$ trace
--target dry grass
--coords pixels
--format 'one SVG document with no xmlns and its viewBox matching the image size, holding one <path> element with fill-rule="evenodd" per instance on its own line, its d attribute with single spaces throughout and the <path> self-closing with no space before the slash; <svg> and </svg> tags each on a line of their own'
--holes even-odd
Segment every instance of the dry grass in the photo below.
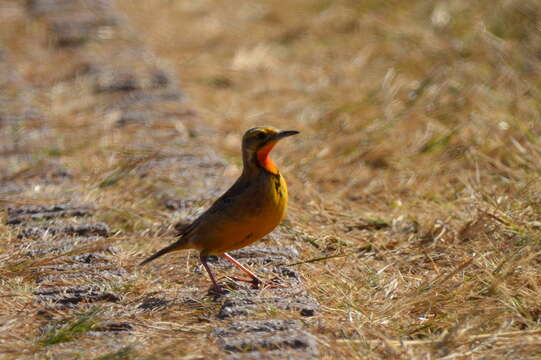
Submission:
<svg viewBox="0 0 541 360">
<path fill-rule="evenodd" d="M 215 140 L 225 153 L 236 156 L 240 132 L 257 123 L 301 130 L 303 136 L 279 148 L 276 155 L 291 184 L 292 201 L 288 222 L 294 230 L 289 237 L 301 248 L 305 259 L 342 254 L 346 256 L 300 265 L 311 291 L 325 307 L 319 325 L 323 351 L 331 358 L 342 356 L 350 358 L 510 358 L 539 356 L 540 327 L 540 192 L 541 146 L 540 93 L 541 9 L 536 1 L 472 2 L 329 1 L 257 2 L 204 1 L 193 4 L 155 0 L 137 4 L 130 1 L 121 2 L 136 27 L 148 29 L 141 35 L 157 54 L 175 66 L 192 101 L 221 136 Z M 374 227 L 367 219 L 383 220 L 383 225 Z"/>
<path fill-rule="evenodd" d="M 276 0 L 252 2 L 211 0 L 194 2 L 157 0 L 121 1 L 117 4 L 128 16 L 134 30 L 159 57 L 180 75 L 181 85 L 204 123 L 216 133 L 197 139 L 228 159 L 227 164 L 212 160 L 208 171 L 226 180 L 177 180 L 184 168 L 153 170 L 152 177 L 131 177 L 158 157 L 195 149 L 172 138 L 142 152 L 133 143 L 137 133 L 113 133 L 94 123 L 79 95 L 58 88 L 41 102 L 45 105 L 57 138 L 51 147 L 34 151 L 37 160 L 54 156 L 82 184 L 76 191 L 100 206 L 99 218 L 112 224 L 117 233 L 111 241 L 123 249 L 120 263 L 130 266 L 142 255 L 170 241 L 168 225 L 174 221 L 157 200 L 165 193 L 174 197 L 194 196 L 204 206 L 239 173 L 239 140 L 243 130 L 259 123 L 300 130 L 303 135 L 280 145 L 274 155 L 290 185 L 291 205 L 280 234 L 300 249 L 304 261 L 294 266 L 301 270 L 309 292 L 322 304 L 322 311 L 310 325 L 319 340 L 323 358 L 418 359 L 539 358 L 541 337 L 541 180 L 541 6 L 535 0 L 493 2 L 300 0 L 286 3 Z M 138 327 L 134 333 L 138 348 L 107 349 L 109 358 L 215 356 L 216 348 L 206 345 L 213 322 L 207 319 L 217 305 L 203 300 L 189 308 L 180 306 L 160 315 L 158 326 L 154 314 L 128 314 Z M 14 349 L 42 349 L 45 341 L 83 322 L 83 329 L 70 339 L 116 313 L 114 308 L 91 314 L 93 318 L 53 314 L 64 326 L 45 336 L 27 321 L 19 329 L 11 319 L 22 315 L 41 323 L 31 304 L 32 284 L 21 267 L 15 267 L 17 254 L 6 254 L 10 267 L 1 268 L 4 302 L 10 310 L 2 315 L 1 352 L 19 355 Z M 192 271 L 197 259 L 184 254 L 179 266 L 165 261 L 118 284 L 125 295 L 124 305 L 134 303 L 146 293 L 161 290 L 173 299 L 205 285 L 207 279 Z M 35 84 L 45 85 L 59 81 L 50 70 L 66 62 L 61 56 L 42 68 L 29 68 L 23 55 L 40 54 L 39 26 L 14 28 L 0 36 L 9 44 L 23 74 Z M 83 338 L 69 354 L 92 359 L 93 338 Z M 0 225 L 5 242 L 0 247 L 4 251 L 17 241 L 13 229 Z M 30 193 L 23 201 L 53 202 L 50 194 Z M 76 135 L 90 132 L 99 142 L 87 143 Z M 20 32 L 36 38 L 33 44 L 17 39 Z M 15 167 L 8 173 L 20 175 L 22 169 Z"/>
</svg>

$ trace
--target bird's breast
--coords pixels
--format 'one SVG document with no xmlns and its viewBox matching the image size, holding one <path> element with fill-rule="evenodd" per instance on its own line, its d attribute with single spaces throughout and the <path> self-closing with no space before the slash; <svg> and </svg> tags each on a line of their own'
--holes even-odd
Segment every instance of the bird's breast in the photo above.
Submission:
<svg viewBox="0 0 541 360">
<path fill-rule="evenodd" d="M 254 188 L 249 200 L 246 203 L 245 216 L 242 222 L 251 233 L 255 233 L 261 237 L 273 230 L 280 222 L 284 215 L 287 205 L 287 186 L 283 177 L 279 174 L 265 174 L 253 184 Z"/>
<path fill-rule="evenodd" d="M 208 228 L 201 245 L 212 253 L 217 254 L 241 248 L 258 240 L 269 233 L 279 224 L 285 213 L 288 195 L 286 182 L 280 174 L 265 173 L 249 180 L 249 184 L 245 186 L 241 194 L 237 195 L 228 202 L 227 209 L 223 208 L 223 215 L 216 217 L 216 222 L 212 228 Z"/>
</svg>

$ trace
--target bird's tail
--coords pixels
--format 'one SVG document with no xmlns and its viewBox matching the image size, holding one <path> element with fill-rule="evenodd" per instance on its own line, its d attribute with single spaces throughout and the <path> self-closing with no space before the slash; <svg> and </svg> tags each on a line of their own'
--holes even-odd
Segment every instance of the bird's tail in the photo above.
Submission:
<svg viewBox="0 0 541 360">
<path fill-rule="evenodd" d="M 187 241 L 184 240 L 186 239 L 180 239 L 182 240 L 178 241 L 167 247 L 162 249 L 146 259 L 139 264 L 139 266 L 142 266 L 163 255 L 170 252 L 180 250 L 187 249 L 188 247 Z"/>
</svg>

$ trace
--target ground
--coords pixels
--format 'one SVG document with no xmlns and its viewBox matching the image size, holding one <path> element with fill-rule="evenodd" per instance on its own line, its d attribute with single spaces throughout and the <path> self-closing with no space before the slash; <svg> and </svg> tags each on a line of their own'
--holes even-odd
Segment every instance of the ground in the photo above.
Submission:
<svg viewBox="0 0 541 360">
<path fill-rule="evenodd" d="M 426 359 L 532 359 L 541 357 L 541 218 L 541 5 L 536 1 L 322 1 L 224 1 L 118 0 L 111 9 L 106 1 L 93 3 L 56 1 L 13 1 L 0 5 L 0 150 L 5 161 L 0 163 L 1 239 L 0 352 L 4 358 L 251 358 L 257 350 L 282 359 L 285 349 L 291 358 Z M 289 214 L 277 231 L 239 256 L 264 278 L 280 277 L 289 287 L 256 291 L 243 287 L 222 298 L 207 295 L 208 281 L 193 252 L 184 252 L 165 257 L 141 269 L 135 265 L 147 255 L 174 240 L 173 224 L 190 221 L 232 183 L 241 170 L 239 147 L 243 130 L 259 124 L 302 132 L 275 148 L 273 158 L 290 184 Z M 220 276 L 238 274 L 220 261 L 213 262 Z"/>
</svg>

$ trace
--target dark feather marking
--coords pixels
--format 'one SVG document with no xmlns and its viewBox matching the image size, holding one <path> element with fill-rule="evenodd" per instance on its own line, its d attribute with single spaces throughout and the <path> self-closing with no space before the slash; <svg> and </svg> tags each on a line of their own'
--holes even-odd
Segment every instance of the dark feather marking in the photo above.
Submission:
<svg viewBox="0 0 541 360">
<path fill-rule="evenodd" d="M 281 197 L 283 196 L 281 189 L 281 184 L 280 177 L 278 176 L 273 176 L 272 179 L 276 193 Z"/>
</svg>

